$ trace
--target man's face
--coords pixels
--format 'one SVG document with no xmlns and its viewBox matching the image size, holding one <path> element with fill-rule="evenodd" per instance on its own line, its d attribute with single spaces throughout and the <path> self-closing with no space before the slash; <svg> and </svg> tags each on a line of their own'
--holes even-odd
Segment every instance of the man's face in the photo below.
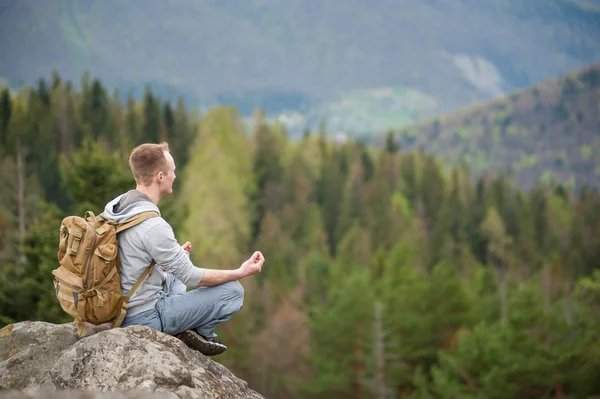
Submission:
<svg viewBox="0 0 600 399">
<path fill-rule="evenodd" d="M 158 181 L 159 179 L 159 188 L 161 195 L 168 194 L 172 193 L 172 189 L 173 183 L 176 178 L 175 170 L 176 168 L 173 158 L 169 152 L 164 152 L 165 156 L 167 160 L 167 172 L 159 172 Z"/>
</svg>

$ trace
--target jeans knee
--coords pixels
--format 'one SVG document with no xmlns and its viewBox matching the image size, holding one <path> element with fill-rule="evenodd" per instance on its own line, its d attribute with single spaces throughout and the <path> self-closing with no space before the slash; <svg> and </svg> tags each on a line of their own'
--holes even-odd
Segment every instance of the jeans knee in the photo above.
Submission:
<svg viewBox="0 0 600 399">
<path fill-rule="evenodd" d="M 240 306 L 243 302 L 244 296 L 244 289 L 242 285 L 241 285 L 239 281 L 231 281 L 224 284 L 224 288 L 227 290 L 224 296 L 232 300 L 240 302 Z"/>
</svg>

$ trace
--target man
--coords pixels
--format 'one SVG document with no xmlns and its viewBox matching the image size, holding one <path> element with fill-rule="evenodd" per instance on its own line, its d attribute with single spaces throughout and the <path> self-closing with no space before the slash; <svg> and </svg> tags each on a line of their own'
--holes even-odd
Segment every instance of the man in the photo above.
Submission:
<svg viewBox="0 0 600 399">
<path fill-rule="evenodd" d="M 192 246 L 188 241 L 182 246 L 178 244 L 171 226 L 161 217 L 152 217 L 118 234 L 121 267 L 121 288 L 125 296 L 154 259 L 156 263 L 151 274 L 139 287 L 129 301 L 129 307 L 122 326 L 135 325 L 144 325 L 177 337 L 191 347 L 208 356 L 213 356 L 224 352 L 228 348 L 214 339 L 216 326 L 227 320 L 243 306 L 244 290 L 238 280 L 260 272 L 265 260 L 261 252 L 257 251 L 237 269 L 231 270 L 201 269 L 193 265 L 189 257 Z M 160 212 L 157 205 L 163 196 L 172 193 L 176 167 L 167 143 L 155 144 L 143 144 L 135 148 L 130 155 L 129 164 L 136 182 L 136 188 L 118 196 L 105 206 L 104 217 L 121 223 L 142 212 L 155 211 Z M 196 288 L 188 292 L 186 288 Z"/>
</svg>

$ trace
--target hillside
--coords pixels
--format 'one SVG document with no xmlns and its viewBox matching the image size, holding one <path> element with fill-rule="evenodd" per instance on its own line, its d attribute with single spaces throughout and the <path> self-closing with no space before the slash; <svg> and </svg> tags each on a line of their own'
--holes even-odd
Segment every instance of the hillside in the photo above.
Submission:
<svg viewBox="0 0 600 399">
<path fill-rule="evenodd" d="M 297 126 L 312 125 L 325 118 L 332 129 L 358 134 L 407 124 L 524 87 L 600 60 L 600 0 L 544 0 L 517 1 L 443 0 L 414 1 L 404 0 L 343 1 L 291 0 L 284 2 L 272 0 L 183 0 L 81 1 L 4 0 L 0 4 L 0 74 L 15 87 L 48 75 L 54 67 L 66 79 L 77 81 L 86 68 L 109 86 L 141 92 L 146 84 L 152 84 L 164 97 L 182 95 L 203 108 L 215 103 L 235 103 L 249 115 L 254 107 L 263 107 L 272 116 L 295 121 Z M 386 108 L 380 112 L 371 112 L 357 120 L 346 117 L 371 108 L 381 109 L 382 102 Z M 372 93 L 392 93 L 386 99 Z"/>
<path fill-rule="evenodd" d="M 448 161 L 454 163 L 464 161 L 478 174 L 488 171 L 511 168 L 519 184 L 527 188 L 539 177 L 550 177 L 579 186 L 583 184 L 600 186 L 600 63 L 555 79 L 549 80 L 532 87 L 515 92 L 509 96 L 486 102 L 473 107 L 463 109 L 458 112 L 402 129 L 398 134 L 399 145 L 405 149 L 422 147 L 426 151 L 438 154 Z"/>
</svg>

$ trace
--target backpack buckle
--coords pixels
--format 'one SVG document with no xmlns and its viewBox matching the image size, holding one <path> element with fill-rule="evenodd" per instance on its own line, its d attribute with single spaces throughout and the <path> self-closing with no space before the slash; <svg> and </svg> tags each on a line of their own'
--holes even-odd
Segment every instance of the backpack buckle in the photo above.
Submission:
<svg viewBox="0 0 600 399">
<path fill-rule="evenodd" d="M 86 291 L 80 294 L 80 295 L 83 299 L 87 299 L 91 297 L 95 296 L 99 293 L 98 292 L 96 288 L 92 288 L 92 289 Z"/>
</svg>

